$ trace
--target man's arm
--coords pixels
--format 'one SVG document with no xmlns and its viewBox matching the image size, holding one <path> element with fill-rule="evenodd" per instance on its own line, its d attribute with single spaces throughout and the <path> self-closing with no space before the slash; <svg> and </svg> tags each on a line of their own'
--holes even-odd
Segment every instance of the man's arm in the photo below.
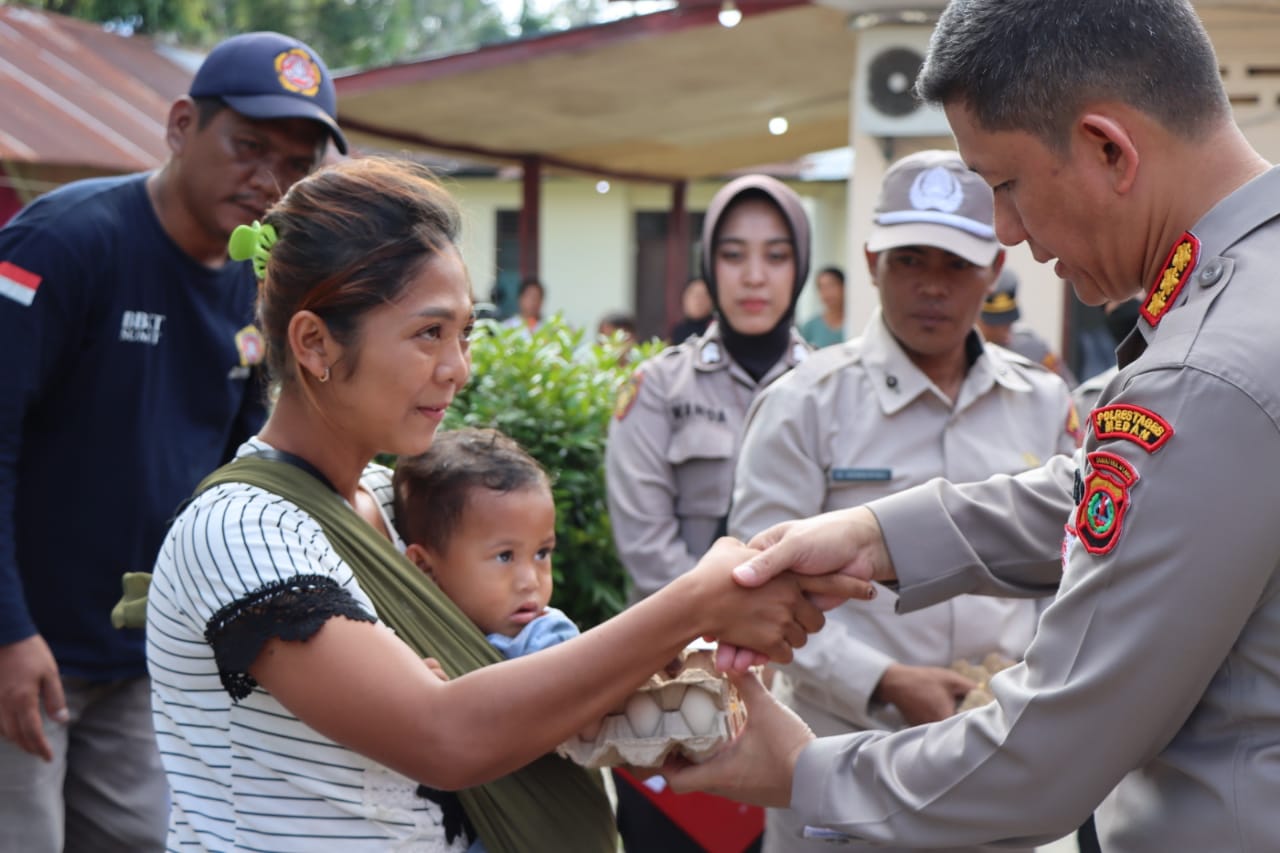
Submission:
<svg viewBox="0 0 1280 853">
<path fill-rule="evenodd" d="M 55 375 L 66 350 L 84 334 L 79 288 L 84 272 L 78 266 L 75 253 L 55 240 L 47 229 L 26 225 L 21 219 L 0 231 L 0 277 L 4 286 L 0 301 L 0 340 L 5 340 L 10 356 L 0 360 L 0 732 L 24 750 L 51 760 L 52 755 L 41 725 L 41 705 L 53 719 L 65 721 L 66 713 L 56 661 L 29 615 L 17 562 L 16 521 L 18 466 L 23 447 L 23 432 L 29 413 Z"/>
<path fill-rule="evenodd" d="M 768 705 L 752 710 L 745 735 L 720 759 L 672 775 L 673 786 L 750 794 L 776 805 L 785 787 L 788 802 L 815 823 L 865 839 L 911 846 L 963 845 L 1005 840 L 1034 843 L 1070 832 L 1126 774 L 1147 764 L 1170 745 L 1228 659 L 1260 602 L 1271 593 L 1280 537 L 1271 501 L 1194 501 L 1194 524 L 1188 524 L 1188 495 L 1270 495 L 1276 493 L 1271 470 L 1255 461 L 1280 457 L 1280 434 L 1271 418 L 1235 387 L 1190 370 L 1166 370 L 1133 380 L 1120 402 L 1143 407 L 1170 421 L 1177 433 L 1167 445 L 1150 454 L 1129 440 L 1098 443 L 1086 481 L 1110 464 L 1137 476 L 1112 494 L 1124 500 L 1124 516 L 1109 516 L 1101 499 L 1086 524 L 1088 544 L 1076 534 L 1068 538 L 1061 590 L 1043 616 L 1025 661 L 991 680 L 997 703 L 936 723 L 892 733 L 868 733 L 810 741 Z M 756 722 L 786 743 L 802 745 L 792 765 L 751 735 Z M 1070 517 L 1073 522 L 1093 504 L 1087 491 Z M 1209 453 L 1228 434 L 1233 448 Z M 921 538 L 933 538 L 932 528 L 916 527 Z M 1222 543 L 1230 543 L 1231 559 L 1222 559 Z"/>
<path fill-rule="evenodd" d="M 955 485 L 939 479 L 867 505 L 876 517 L 895 570 L 900 611 L 909 612 L 964 593 L 1017 597 L 1052 596 L 1060 578 L 1063 524 L 1071 510 L 1075 465 L 1070 457 L 1054 456 L 1045 466 L 1014 476 L 998 475 L 980 483 Z"/>
</svg>

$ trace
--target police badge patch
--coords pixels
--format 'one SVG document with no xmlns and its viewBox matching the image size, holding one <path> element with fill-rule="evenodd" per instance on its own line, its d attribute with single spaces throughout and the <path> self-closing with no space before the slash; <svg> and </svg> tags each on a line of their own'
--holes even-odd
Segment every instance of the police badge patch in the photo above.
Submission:
<svg viewBox="0 0 1280 853">
<path fill-rule="evenodd" d="M 638 395 L 643 376 L 639 373 L 633 373 L 630 379 L 620 390 L 615 405 L 614 414 L 617 420 L 622 421 L 631 409 Z"/>
<path fill-rule="evenodd" d="M 1114 548 L 1122 531 L 1125 514 L 1131 502 L 1130 490 L 1140 477 L 1131 464 L 1121 457 L 1107 452 L 1094 452 L 1087 455 L 1091 471 L 1083 480 L 1083 494 L 1077 507 L 1073 531 L 1085 549 L 1092 554 L 1106 554 Z"/>
</svg>

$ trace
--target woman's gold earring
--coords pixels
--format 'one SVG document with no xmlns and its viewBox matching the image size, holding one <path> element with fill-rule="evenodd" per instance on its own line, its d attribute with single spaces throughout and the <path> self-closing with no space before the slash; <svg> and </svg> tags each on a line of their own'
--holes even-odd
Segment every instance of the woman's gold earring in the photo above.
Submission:
<svg viewBox="0 0 1280 853">
<path fill-rule="evenodd" d="M 330 380 L 331 370 L 329 365 L 326 365 L 324 372 L 319 378 L 318 381 L 323 384 Z"/>
</svg>

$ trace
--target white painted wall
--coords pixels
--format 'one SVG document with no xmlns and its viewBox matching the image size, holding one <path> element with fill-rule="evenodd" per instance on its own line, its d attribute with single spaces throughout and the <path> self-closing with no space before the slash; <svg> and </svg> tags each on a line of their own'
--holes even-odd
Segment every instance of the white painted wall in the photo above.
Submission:
<svg viewBox="0 0 1280 853">
<path fill-rule="evenodd" d="M 597 178 L 549 176 L 543 182 L 541 235 L 539 246 L 542 278 L 547 287 L 546 312 L 561 312 L 571 324 L 592 329 L 604 313 L 617 310 L 634 311 L 634 214 L 638 211 L 666 212 L 671 204 L 671 191 L 667 186 L 611 182 L 607 194 L 596 191 Z M 445 179 L 445 184 L 457 198 L 463 214 L 462 249 L 477 299 L 486 297 L 495 279 L 496 212 L 505 209 L 518 210 L 521 198 L 520 181 L 485 178 Z M 846 185 L 840 182 L 794 182 L 813 223 L 813 264 L 815 268 L 831 263 L 842 264 L 846 253 L 844 219 Z M 686 204 L 690 211 L 703 211 L 723 182 L 697 182 L 688 187 Z M 811 282 L 803 295 L 798 314 L 802 320 L 821 309 Z"/>
</svg>

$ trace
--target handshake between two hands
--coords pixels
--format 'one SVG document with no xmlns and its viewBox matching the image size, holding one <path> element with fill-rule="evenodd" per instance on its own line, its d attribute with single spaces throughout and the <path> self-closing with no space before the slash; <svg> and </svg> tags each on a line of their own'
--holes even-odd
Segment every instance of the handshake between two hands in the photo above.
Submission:
<svg viewBox="0 0 1280 853">
<path fill-rule="evenodd" d="M 823 621 L 819 613 L 816 624 L 789 643 L 782 658 L 729 642 L 719 635 L 715 667 L 726 674 L 745 710 L 745 719 L 735 736 L 714 754 L 695 763 L 677 752 L 669 757 L 659 770 L 675 792 L 704 791 L 760 806 L 789 807 L 793 775 L 803 749 L 815 736 L 805 723 L 789 709 L 774 701 L 752 668 L 773 659 L 790 660 L 790 647 L 803 645 L 807 634 L 817 630 Z M 876 595 L 872 581 L 890 581 L 896 578 L 878 523 L 870 511 L 860 507 L 775 526 L 754 537 L 746 546 L 734 540 L 720 540 L 700 564 L 732 559 L 730 575 L 739 588 L 760 588 L 775 580 L 786 582 L 788 572 L 811 606 L 819 611 L 829 609 L 849 599 L 869 600 Z"/>
<path fill-rule="evenodd" d="M 870 600 L 876 593 L 873 581 L 888 581 L 895 577 L 877 520 L 870 511 L 861 506 L 774 526 L 752 538 L 745 546 L 733 539 L 721 539 L 699 564 L 722 564 L 730 559 L 732 581 L 744 588 L 762 587 L 777 578 L 783 581 L 789 575 L 812 605 L 819 610 L 828 610 L 850 599 Z M 767 651 L 733 643 L 723 636 L 705 638 L 719 641 L 715 665 L 723 672 L 741 674 L 772 659 L 786 663 L 790 655 L 780 659 Z M 812 633 L 822 626 L 820 616 L 815 627 L 804 626 L 806 633 Z M 801 636 L 791 647 L 803 645 L 805 637 Z M 746 557 L 746 549 L 756 552 Z"/>
</svg>

